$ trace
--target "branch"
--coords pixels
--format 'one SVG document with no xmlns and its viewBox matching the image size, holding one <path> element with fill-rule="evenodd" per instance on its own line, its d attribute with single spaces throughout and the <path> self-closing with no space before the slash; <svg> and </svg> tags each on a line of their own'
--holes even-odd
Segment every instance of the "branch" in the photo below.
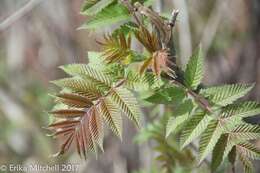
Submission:
<svg viewBox="0 0 260 173">
<path fill-rule="evenodd" d="M 2 32 L 7 29 L 14 23 L 24 16 L 29 12 L 41 2 L 44 0 L 30 0 L 29 2 L 17 11 L 3 21 L 0 25 L 0 32 Z"/>
<path fill-rule="evenodd" d="M 140 20 L 136 14 L 136 8 L 127 0 L 121 0 L 121 3 L 126 6 L 129 12 L 132 13 L 133 16 L 138 24 L 138 25 L 142 25 L 141 21 Z"/>
<path fill-rule="evenodd" d="M 179 14 L 179 10 L 173 10 L 171 20 L 169 20 L 169 24 L 172 29 L 174 26 L 175 26 L 178 14 Z"/>
</svg>

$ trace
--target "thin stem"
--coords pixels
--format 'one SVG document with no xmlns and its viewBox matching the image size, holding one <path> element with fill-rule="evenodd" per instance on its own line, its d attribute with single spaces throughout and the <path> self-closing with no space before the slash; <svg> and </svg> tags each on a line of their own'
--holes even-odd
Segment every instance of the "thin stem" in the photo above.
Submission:
<svg viewBox="0 0 260 173">
<path fill-rule="evenodd" d="M 171 82 L 186 90 L 189 95 L 193 97 L 200 107 L 207 111 L 207 112 L 211 113 L 213 112 L 211 108 L 209 103 L 208 103 L 207 99 L 206 99 L 193 91 L 192 90 L 185 87 L 186 86 L 181 83 L 175 80 L 172 80 Z"/>
</svg>

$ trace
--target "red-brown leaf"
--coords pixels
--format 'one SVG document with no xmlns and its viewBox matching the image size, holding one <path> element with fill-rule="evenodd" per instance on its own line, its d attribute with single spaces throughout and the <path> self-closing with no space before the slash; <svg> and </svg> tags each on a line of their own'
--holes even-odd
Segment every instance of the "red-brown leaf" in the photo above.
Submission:
<svg viewBox="0 0 260 173">
<path fill-rule="evenodd" d="M 58 118 L 74 118 L 83 116 L 85 113 L 85 111 L 81 110 L 74 110 L 64 109 L 60 109 L 62 110 L 57 110 L 50 112 L 54 116 Z"/>
<path fill-rule="evenodd" d="M 72 107 L 84 108 L 88 108 L 92 106 L 93 105 L 92 101 L 85 97 L 77 94 L 67 93 L 61 93 L 63 94 L 58 94 L 57 97 L 61 99 L 58 99 L 58 101 L 60 101 L 65 104 Z"/>
</svg>

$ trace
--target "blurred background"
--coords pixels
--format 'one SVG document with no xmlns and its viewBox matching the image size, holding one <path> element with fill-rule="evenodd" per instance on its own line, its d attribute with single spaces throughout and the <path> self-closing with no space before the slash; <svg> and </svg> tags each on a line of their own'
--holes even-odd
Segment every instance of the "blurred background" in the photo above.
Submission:
<svg viewBox="0 0 260 173">
<path fill-rule="evenodd" d="M 41 128 L 49 123 L 49 115 L 45 112 L 51 109 L 52 101 L 48 93 L 52 93 L 57 89 L 48 82 L 66 76 L 57 66 L 72 63 L 87 62 L 87 51 L 96 51 L 101 50 L 95 40 L 111 29 L 107 28 L 99 31 L 75 30 L 88 19 L 80 15 L 80 8 L 83 0 L 0 0 L 0 164 L 17 164 L 26 165 L 34 163 L 43 164 L 71 163 L 80 164 L 78 172 L 97 173 L 130 173 L 141 168 L 151 168 L 153 152 L 147 143 L 141 145 L 132 142 L 137 130 L 125 120 L 124 126 L 123 143 L 112 134 L 107 134 L 104 145 L 105 153 L 98 156 L 98 159 L 90 157 L 87 161 L 82 161 L 74 151 L 59 158 L 50 158 L 49 156 L 58 151 L 59 142 L 46 136 L 47 131 Z M 174 9 L 179 9 L 180 13 L 175 31 L 175 42 L 181 62 L 185 64 L 193 49 L 201 42 L 206 56 L 206 71 L 204 81 L 206 85 L 212 85 L 224 83 L 245 82 L 255 82 L 255 88 L 247 98 L 260 101 L 260 0 L 154 0 L 154 10 L 165 14 L 169 13 Z M 20 16 L 12 16 L 23 7 L 25 13 Z M 260 119 L 257 117 L 247 120 L 259 124 Z M 9 16 L 15 17 L 8 21 Z"/>
</svg>

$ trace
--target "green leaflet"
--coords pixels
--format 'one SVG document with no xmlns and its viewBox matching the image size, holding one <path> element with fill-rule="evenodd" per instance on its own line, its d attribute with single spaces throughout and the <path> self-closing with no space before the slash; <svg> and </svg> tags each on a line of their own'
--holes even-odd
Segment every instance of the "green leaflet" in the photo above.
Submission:
<svg viewBox="0 0 260 173">
<path fill-rule="evenodd" d="M 93 5 L 87 8 L 86 9 L 86 4 L 84 9 L 84 6 L 81 12 L 81 14 L 86 15 L 94 15 L 96 14 L 109 5 L 115 1 L 116 0 L 98 0 L 100 1 L 95 1 L 97 2 Z"/>
<path fill-rule="evenodd" d="M 199 160 L 200 164 L 205 158 L 214 148 L 219 139 L 223 133 L 228 133 L 234 129 L 237 125 L 242 123 L 242 121 L 241 117 L 233 116 L 232 117 L 217 119 L 219 120 L 212 120 L 209 124 L 205 131 L 202 135 L 200 141 L 199 151 L 200 155 L 200 162 Z"/>
<path fill-rule="evenodd" d="M 190 114 L 193 108 L 193 105 L 191 101 L 190 100 L 186 100 L 185 102 L 177 106 L 177 108 L 173 111 L 174 115 L 173 117 L 170 117 L 167 123 L 166 128 L 166 136 L 167 138 L 170 134 L 176 132 L 174 131 L 190 118 L 191 115 Z"/>
<path fill-rule="evenodd" d="M 92 51 L 88 52 L 88 66 L 90 66 L 96 69 L 101 69 L 99 70 L 105 69 L 104 58 L 103 60 L 102 53 L 98 52 L 90 52 Z"/>
<path fill-rule="evenodd" d="M 83 64 L 68 64 L 70 65 L 66 65 L 59 67 L 62 69 L 68 74 L 72 75 L 73 76 L 79 76 L 83 78 L 83 79 L 85 78 L 91 80 L 97 84 L 100 87 L 110 88 L 112 85 L 112 81 L 111 81 L 109 76 L 105 74 L 101 71 L 93 68 L 87 65 Z"/>
<path fill-rule="evenodd" d="M 240 124 L 234 127 L 232 131 L 228 132 L 224 132 L 227 134 L 222 135 L 215 147 L 214 147 L 212 159 L 212 164 L 211 166 L 212 170 L 216 170 L 219 165 L 221 164 L 222 160 L 226 158 L 229 154 L 229 157 L 234 157 L 232 152 L 235 152 L 233 148 L 237 145 L 241 145 L 239 143 L 244 142 L 242 141 L 252 140 L 260 138 L 260 127 L 257 125 L 252 125 L 244 123 L 245 124 Z M 232 125 L 233 121 L 234 120 L 229 120 L 228 124 L 231 123 Z"/>
<path fill-rule="evenodd" d="M 128 35 L 129 33 L 133 33 L 137 31 L 138 31 L 139 28 L 138 25 L 137 25 L 133 22 L 129 21 L 131 22 L 128 22 L 122 25 L 120 25 L 120 27 L 114 30 L 112 34 L 112 36 L 116 36 L 120 34 L 121 33 L 125 34 L 123 35 Z"/>
<path fill-rule="evenodd" d="M 245 101 L 237 103 L 230 105 L 229 105 L 223 108 L 222 115 L 220 116 L 225 117 L 233 116 L 248 117 L 253 116 L 259 114 L 260 114 L 260 106 L 257 102 L 251 101 Z"/>
<path fill-rule="evenodd" d="M 212 157 L 211 168 L 212 172 L 215 172 L 219 166 L 222 162 L 225 149 L 228 141 L 227 139 L 227 135 L 222 135 L 219 139 L 214 148 L 212 153 Z"/>
<path fill-rule="evenodd" d="M 185 96 L 185 92 L 182 88 L 175 86 L 168 86 L 170 87 L 163 88 L 157 91 L 151 96 L 145 99 L 147 101 L 152 103 L 161 104 L 174 104 L 174 105 L 178 104 L 184 99 L 186 95 Z"/>
<path fill-rule="evenodd" d="M 210 100 L 213 104 L 221 106 L 225 106 L 232 103 L 238 99 L 246 95 L 254 86 L 255 85 L 243 84 L 233 84 L 229 85 L 226 85 L 214 87 L 212 87 L 205 89 L 201 90 L 200 94 L 201 94 Z"/>
<path fill-rule="evenodd" d="M 141 125 L 140 124 L 139 120 L 140 118 L 140 110 L 139 110 L 137 101 L 131 92 L 124 88 L 120 87 L 119 88 L 115 88 L 111 90 L 111 98 L 120 108 L 129 119 L 134 121 L 137 126 Z"/>
<path fill-rule="evenodd" d="M 194 90 L 197 89 L 198 85 L 200 84 L 203 77 L 203 59 L 202 50 L 200 46 L 191 57 L 187 65 L 184 75 L 185 82 L 186 86 Z"/>
<path fill-rule="evenodd" d="M 189 114 L 185 114 L 177 117 L 173 117 L 169 118 L 168 123 L 167 121 L 166 132 L 166 137 L 167 137 L 176 130 L 177 127 L 181 125 L 189 119 Z"/>
<path fill-rule="evenodd" d="M 228 155 L 228 159 L 232 166 L 232 169 L 236 168 L 233 166 L 235 166 L 236 156 L 237 156 L 236 149 L 234 146 L 229 153 Z"/>
<path fill-rule="evenodd" d="M 90 118 L 89 123 L 89 128 L 91 136 L 91 138 L 93 138 L 95 142 L 100 148 L 103 152 L 103 146 L 104 132 L 104 128 L 102 118 L 97 109 L 95 109 L 97 108 L 93 109 L 93 114 Z"/>
<path fill-rule="evenodd" d="M 236 146 L 236 151 L 239 158 L 242 163 L 244 170 L 245 173 L 253 173 L 253 166 L 250 160 L 251 159 L 259 159 L 260 157 L 260 152 L 253 144 L 246 142 L 244 142 L 237 145 Z"/>
<path fill-rule="evenodd" d="M 102 95 L 102 91 L 100 91 L 100 89 L 92 83 L 83 79 L 82 79 L 78 77 L 74 77 L 70 78 L 66 78 L 58 80 L 53 81 L 51 82 L 58 86 L 65 89 L 70 91 L 73 93 L 75 93 L 80 94 L 85 96 L 91 100 L 95 100 L 101 96 Z"/>
<path fill-rule="evenodd" d="M 260 138 L 260 126 L 258 125 L 253 125 L 245 123 L 241 124 L 239 124 L 236 128 L 232 130 L 231 134 L 233 139 L 239 140 L 241 141 L 252 140 Z"/>
<path fill-rule="evenodd" d="M 101 113 L 106 122 L 114 133 L 122 140 L 122 118 L 119 110 L 117 106 L 111 100 L 111 98 L 103 98 L 105 99 L 101 99 L 99 106 L 99 110 Z"/>
<path fill-rule="evenodd" d="M 212 119 L 212 117 L 208 115 L 203 112 L 199 112 L 194 115 L 193 116 L 186 125 L 186 126 L 183 130 L 180 140 L 181 144 L 181 148 L 183 148 L 189 144 L 203 132 L 207 127 L 207 126 Z"/>
<path fill-rule="evenodd" d="M 130 19 L 130 16 L 127 8 L 121 4 L 115 4 L 113 3 L 103 9 L 92 18 L 86 23 L 82 25 L 79 29 L 96 29 L 104 27 L 117 23 L 121 21 L 126 21 Z"/>
<path fill-rule="evenodd" d="M 126 78 L 125 86 L 130 89 L 132 89 L 137 91 L 141 91 L 151 89 L 160 86 L 161 81 L 154 75 L 148 73 L 141 75 L 137 72 L 134 71 L 130 69 L 127 69 L 125 72 L 125 80 Z"/>
<path fill-rule="evenodd" d="M 202 135 L 199 144 L 199 153 L 200 157 L 199 162 L 200 164 L 205 158 L 213 149 L 220 137 L 223 132 L 223 130 L 219 124 L 219 122 L 217 121 L 211 121 L 211 123 L 209 123 L 205 131 Z"/>
</svg>

